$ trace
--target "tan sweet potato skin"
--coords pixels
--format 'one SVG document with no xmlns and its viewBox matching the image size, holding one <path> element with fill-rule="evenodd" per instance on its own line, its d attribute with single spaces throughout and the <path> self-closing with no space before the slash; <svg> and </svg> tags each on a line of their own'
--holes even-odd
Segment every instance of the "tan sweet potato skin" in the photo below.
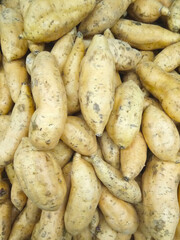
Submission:
<svg viewBox="0 0 180 240">
<path fill-rule="evenodd" d="M 121 200 L 117 198 L 110 193 L 107 188 L 103 187 L 101 197 L 99 203 L 99 207 L 102 212 L 104 216 L 106 221 L 112 229 L 118 232 L 125 234 L 133 234 L 137 229 L 139 223 L 137 214 L 135 210 L 132 205 Z"/>
<path fill-rule="evenodd" d="M 28 199 L 27 204 L 23 210 L 18 216 L 13 225 L 12 228 L 9 238 L 9 240 L 17 240 L 21 239 L 23 240 L 28 239 L 31 235 L 32 232 L 35 225 L 39 219 L 41 211 L 30 199 Z"/>
<path fill-rule="evenodd" d="M 26 68 L 24 59 L 20 59 L 9 62 L 4 58 L 3 59 L 3 65 L 6 79 L 9 89 L 13 102 L 16 103 L 18 99 L 20 92 L 22 83 L 28 82 L 28 76 Z"/>
<path fill-rule="evenodd" d="M 118 39 L 108 39 L 108 43 L 109 47 L 114 59 L 117 71 L 127 71 L 135 68 L 135 67 L 141 59 L 142 57 L 141 52 L 136 49 L 132 48 L 127 42 L 122 41 Z"/>
<path fill-rule="evenodd" d="M 10 61 L 18 59 L 24 56 L 26 53 L 28 49 L 28 45 L 26 40 L 18 38 L 20 37 L 18 36 L 22 33 L 23 29 L 23 20 L 21 14 L 14 9 L 12 8 L 7 8 L 3 7 L 2 9 L 1 20 L 1 47 L 3 54 L 7 60 L 8 61 Z"/>
<path fill-rule="evenodd" d="M 162 15 L 168 16 L 170 13 L 169 9 L 164 6 L 160 1 L 156 0 L 136 0 L 133 4 L 132 3 L 128 9 L 128 11 L 129 15 L 135 20 L 137 20 L 146 23 L 152 23 L 154 22 Z"/>
<path fill-rule="evenodd" d="M 100 198 L 101 192 L 101 185 L 98 179 L 95 174 L 94 170 L 90 163 L 86 162 L 85 160 L 81 158 L 81 155 L 76 153 L 74 156 L 73 160 L 71 178 L 71 188 L 69 197 L 64 217 L 65 225 L 68 232 L 74 235 L 78 234 L 89 225 L 92 219 Z"/>
<path fill-rule="evenodd" d="M 87 15 L 89 16 L 83 20 L 80 25 L 79 30 L 80 31 L 82 32 L 84 36 L 87 36 L 96 34 L 101 33 L 108 28 L 111 28 L 116 22 L 124 13 L 128 7 L 135 0 L 102 0 L 97 3 L 91 14 Z"/>
<path fill-rule="evenodd" d="M 108 135 L 106 131 L 105 130 L 102 136 L 99 140 L 102 153 L 105 160 L 107 162 L 114 167 L 118 169 L 119 169 L 120 165 L 120 152 L 118 147 L 112 140 Z"/>
<path fill-rule="evenodd" d="M 57 145 L 61 136 L 63 132 L 67 116 L 67 101 L 66 94 L 62 79 L 57 66 L 56 61 L 53 55 L 46 51 L 44 51 L 39 53 L 35 59 L 33 64 L 31 76 L 31 80 L 32 92 L 34 100 L 36 104 L 36 110 L 33 115 L 31 121 L 29 131 L 29 136 L 33 145 L 39 149 L 43 150 L 47 150 L 52 149 Z"/>
<path fill-rule="evenodd" d="M 121 171 L 113 167 L 109 164 L 104 161 L 103 159 L 96 155 L 95 155 L 90 158 L 86 157 L 83 157 L 92 164 L 98 177 L 101 181 L 115 197 L 130 203 L 137 203 L 141 201 L 141 191 L 136 181 L 132 180 L 128 182 L 124 180 Z"/>
<path fill-rule="evenodd" d="M 112 33 L 119 39 L 128 42 L 131 46 L 141 50 L 151 50 L 160 49 L 177 42 L 180 41 L 180 34 L 176 33 L 174 33 L 168 30 L 157 25 L 149 24 L 147 24 L 135 21 L 126 19 L 120 19 L 111 29 Z"/>
<path fill-rule="evenodd" d="M 102 214 L 101 212 L 100 215 L 100 220 L 97 228 L 96 235 L 96 239 L 98 240 L 102 240 L 106 239 L 108 240 L 112 240 L 116 239 L 117 235 L 117 232 L 112 229 L 107 223 L 105 220 L 103 215 Z"/>
<path fill-rule="evenodd" d="M 154 62 L 155 63 L 159 66 L 165 71 L 170 72 L 177 68 L 180 64 L 180 42 L 173 44 L 165 48 L 157 55 L 156 56 Z"/>
<path fill-rule="evenodd" d="M 79 96 L 79 79 L 80 67 L 81 61 L 85 53 L 85 47 L 83 41 L 83 37 L 82 35 L 79 31 L 73 47 L 66 61 L 65 65 L 63 69 L 62 76 L 66 92 L 67 98 L 67 104 L 68 114 L 71 115 L 79 111 L 80 111 Z"/>
<path fill-rule="evenodd" d="M 143 107 L 143 101 L 144 97 L 142 92 L 138 85 L 131 80 L 129 80 L 129 81 L 122 84 L 116 89 L 114 105 L 110 117 L 106 126 L 107 133 L 118 146 L 123 149 L 127 148 L 132 142 L 134 138 L 139 131 L 141 122 Z"/>
<path fill-rule="evenodd" d="M 57 210 L 62 203 L 66 193 L 66 186 L 62 171 L 60 167 L 56 161 L 52 157 L 48 152 L 38 151 L 30 142 L 29 138 L 25 137 L 27 138 L 23 138 L 15 154 L 14 159 L 14 166 L 15 172 L 23 190 L 27 196 L 29 198 L 41 209 L 50 211 Z"/>
<path fill-rule="evenodd" d="M 180 122 L 180 82 L 177 77 L 176 77 L 170 73 L 168 73 L 162 70 L 156 63 L 150 62 L 142 62 L 136 67 L 136 71 L 141 81 L 145 88 L 159 100 L 165 112 L 174 120 L 178 122 Z"/>
<path fill-rule="evenodd" d="M 143 114 L 142 125 L 142 131 L 145 139 L 151 151 L 160 159 L 165 161 L 169 161 L 176 162 L 180 144 L 180 137 L 177 129 L 173 121 L 160 109 L 152 105 L 149 105 L 151 106 L 147 107 Z"/>
<path fill-rule="evenodd" d="M 10 200 L 9 199 L 7 200 L 3 203 L 0 204 L 0 214 L 1 212 L 0 217 L 0 239 L 4 240 L 8 240 L 10 238 L 8 238 L 11 231 L 11 218 L 12 204 Z"/>
<path fill-rule="evenodd" d="M 57 146 L 53 149 L 48 151 L 48 153 L 52 155 L 53 157 L 57 162 L 62 169 L 70 160 L 73 154 L 73 150 L 69 147 L 62 141 L 60 140 Z"/>
<path fill-rule="evenodd" d="M 169 29 L 174 32 L 179 32 L 180 28 L 180 0 L 177 0 L 173 1 L 173 2 L 170 7 L 170 15 L 167 21 Z"/>
<path fill-rule="evenodd" d="M 90 45 L 82 62 L 80 75 L 79 86 L 79 97 L 80 105 L 83 116 L 90 128 L 94 131 L 97 136 L 101 136 L 107 123 L 110 114 L 113 107 L 114 95 L 115 87 L 113 83 L 115 74 L 115 64 L 111 53 L 109 48 L 107 39 L 102 35 L 95 35 L 92 40 Z"/>
<path fill-rule="evenodd" d="M 65 143 L 71 148 L 75 151 L 83 155 L 85 155 L 89 156 L 93 154 L 97 151 L 97 143 L 96 138 L 94 133 L 88 126 L 84 120 L 79 117 L 73 116 L 68 116 L 67 119 L 62 136 L 61 135 L 61 140 Z"/>
<path fill-rule="evenodd" d="M 27 10 L 26 14 L 24 18 L 24 30 L 23 37 L 24 37 L 34 42 L 48 42 L 56 40 L 63 36 L 79 23 L 92 11 L 95 6 L 96 0 L 90 0 L 86 1 L 84 0 L 68 1 L 62 0 L 64 1 L 41 0 L 37 0 L 31 4 Z M 58 13 L 61 12 L 61 14 Z"/>
<path fill-rule="evenodd" d="M 27 201 L 27 197 L 21 188 L 21 187 L 16 175 L 15 174 L 11 189 L 11 200 L 14 206 L 20 211 L 23 209 Z"/>
<path fill-rule="evenodd" d="M 33 240 L 58 240 L 62 238 L 64 227 L 64 214 L 69 194 L 70 187 L 71 181 L 71 175 L 72 163 L 68 163 L 63 169 L 63 174 L 66 182 L 67 190 L 65 197 L 62 204 L 61 205 L 56 211 L 50 211 L 42 210 L 41 216 L 39 221 L 34 228 L 31 238 Z"/>
<path fill-rule="evenodd" d="M 7 114 L 12 108 L 13 104 L 9 89 L 5 75 L 5 73 L 3 67 L 0 67 L 0 114 L 3 115 Z"/>
<path fill-rule="evenodd" d="M 165 162 L 158 160 L 155 156 L 149 163 L 143 175 L 142 182 L 143 202 L 145 214 L 144 215 L 145 223 L 152 237 L 156 240 L 166 240 L 173 239 L 175 232 L 179 219 L 179 208 L 177 196 L 177 189 L 179 181 L 179 165 L 169 162 Z"/>
<path fill-rule="evenodd" d="M 60 73 L 62 73 L 62 71 L 69 55 L 72 49 L 77 32 L 76 28 L 73 28 L 72 30 L 58 40 L 54 45 L 51 51 L 51 52 L 55 57 L 56 61 L 58 65 L 58 70 L 59 68 Z"/>
<path fill-rule="evenodd" d="M 13 109 L 11 116 L 10 123 L 5 132 L 4 135 L 0 141 L 0 153 L 1 157 L 0 162 L 0 166 L 5 166 L 12 162 L 14 155 L 15 152 L 22 138 L 28 135 L 28 131 L 31 118 L 32 115 L 34 111 L 34 105 L 30 91 L 30 87 L 26 84 L 22 84 L 21 91 L 17 101 Z"/>
<path fill-rule="evenodd" d="M 120 150 L 120 156 L 121 168 L 123 175 L 125 179 L 133 179 L 138 176 L 141 171 L 145 165 L 147 156 L 147 146 L 143 136 L 141 132 L 138 132 L 134 139 L 132 143 L 128 148 Z"/>
</svg>

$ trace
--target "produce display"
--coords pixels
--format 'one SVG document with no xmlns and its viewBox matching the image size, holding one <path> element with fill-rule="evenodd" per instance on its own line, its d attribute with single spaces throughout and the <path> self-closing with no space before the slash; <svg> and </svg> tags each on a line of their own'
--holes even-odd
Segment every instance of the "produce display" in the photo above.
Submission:
<svg viewBox="0 0 180 240">
<path fill-rule="evenodd" d="M 180 0 L 0 0 L 0 240 L 180 240 Z"/>
</svg>

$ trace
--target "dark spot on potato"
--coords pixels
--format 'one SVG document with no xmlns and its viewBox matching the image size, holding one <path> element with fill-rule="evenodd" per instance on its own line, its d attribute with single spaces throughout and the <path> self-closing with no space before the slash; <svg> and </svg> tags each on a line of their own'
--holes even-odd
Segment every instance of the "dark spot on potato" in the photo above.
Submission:
<svg viewBox="0 0 180 240">
<path fill-rule="evenodd" d="M 38 129 L 38 126 L 34 120 L 32 123 L 32 127 L 33 131 Z"/>
<path fill-rule="evenodd" d="M 19 104 L 21 105 L 17 105 L 19 106 L 17 107 L 20 112 L 26 111 L 25 110 L 25 105 L 23 104 Z"/>
<path fill-rule="evenodd" d="M 161 219 L 159 220 L 154 220 L 155 225 L 154 229 L 156 229 L 154 230 L 158 232 L 162 230 L 163 230 L 163 229 L 165 226 L 165 222 Z"/>
<path fill-rule="evenodd" d="M 97 233 L 101 231 L 100 226 L 97 226 L 95 232 Z"/>
<path fill-rule="evenodd" d="M 100 110 L 99 106 L 96 102 L 94 105 L 93 103 L 93 108 L 97 114 Z"/>
<path fill-rule="evenodd" d="M 48 145 L 52 142 L 51 141 L 50 139 L 46 141 L 47 146 Z"/>
<path fill-rule="evenodd" d="M 3 188 L 1 188 L 0 191 L 0 197 L 4 196 L 6 193 L 5 189 Z"/>
<path fill-rule="evenodd" d="M 125 176 L 123 179 L 128 182 L 129 180 L 129 178 Z"/>
<path fill-rule="evenodd" d="M 154 175 L 156 175 L 158 171 L 157 168 L 157 166 L 159 165 L 155 164 L 152 166 L 153 174 Z"/>
</svg>

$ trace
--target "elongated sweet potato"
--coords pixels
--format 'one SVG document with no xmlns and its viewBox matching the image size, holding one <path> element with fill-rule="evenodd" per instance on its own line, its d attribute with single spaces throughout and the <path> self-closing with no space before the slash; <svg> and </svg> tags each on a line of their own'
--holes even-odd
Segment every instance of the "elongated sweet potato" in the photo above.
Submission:
<svg viewBox="0 0 180 240">
<path fill-rule="evenodd" d="M 85 120 L 89 126 L 95 133 L 97 136 L 101 136 L 108 121 L 111 111 L 113 107 L 114 95 L 115 87 L 114 83 L 115 71 L 115 64 L 111 53 L 108 44 L 108 40 L 102 35 L 95 35 L 92 40 L 90 45 L 82 62 L 80 75 L 79 86 L 79 99 L 82 113 Z"/>
<path fill-rule="evenodd" d="M 131 20 L 125 19 L 120 19 L 111 29 L 112 33 L 119 39 L 127 42 L 133 47 L 135 47 L 141 50 L 151 50 L 160 49 L 170 45 L 179 41 L 180 41 L 180 34 L 176 33 L 174 33 L 160 26 L 151 24 L 147 24 Z"/>
<path fill-rule="evenodd" d="M 85 36 L 94 35 L 98 33 L 101 33 L 108 28 L 111 28 L 118 20 L 124 13 L 128 7 L 135 0 L 103 0 L 98 2 L 91 14 L 81 22 L 79 29 Z"/>
<path fill-rule="evenodd" d="M 33 145 L 38 148 L 42 150 L 46 150 L 53 149 L 58 143 L 61 136 L 63 132 L 67 116 L 67 100 L 65 90 L 62 79 L 57 66 L 56 61 L 53 55 L 47 51 L 43 51 L 38 54 L 35 59 L 33 63 L 31 75 L 32 94 L 36 105 L 36 110 L 33 115 L 31 121 L 29 131 L 29 136 Z"/>
<path fill-rule="evenodd" d="M 38 151 L 30 142 L 28 137 L 22 139 L 21 143 L 19 145 L 14 157 L 14 168 L 18 179 L 23 191 L 24 191 L 28 198 L 32 200 L 38 207 L 42 209 L 51 211 L 56 210 L 59 208 L 63 201 L 66 193 L 66 186 L 62 171 L 60 167 L 56 161 L 52 157 L 48 152 Z"/>
<path fill-rule="evenodd" d="M 82 21 L 93 9 L 95 7 L 96 1 L 94 0 L 84 0 L 68 1 L 64 0 L 60 1 L 48 0 L 38 0 L 32 2 L 27 10 L 26 14 L 24 17 L 24 32 L 22 37 L 30 40 L 34 42 L 49 42 L 57 39 L 61 37 Z"/>
</svg>

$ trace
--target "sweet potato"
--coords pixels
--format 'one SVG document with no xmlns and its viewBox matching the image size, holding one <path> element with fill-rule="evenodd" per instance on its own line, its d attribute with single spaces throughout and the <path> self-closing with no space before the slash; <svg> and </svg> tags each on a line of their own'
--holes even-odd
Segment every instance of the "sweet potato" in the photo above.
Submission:
<svg viewBox="0 0 180 240">
<path fill-rule="evenodd" d="M 59 2 L 60 1 L 44 0 L 38 0 L 32 2 L 27 10 L 26 14 L 24 18 L 24 31 L 22 37 L 35 42 L 48 42 L 56 40 L 63 36 L 79 23 L 92 11 L 95 6 L 96 2 L 95 0 L 89 0 L 83 1 L 85 0 L 67 1 L 63 0 Z"/>
<path fill-rule="evenodd" d="M 115 197 L 130 203 L 137 203 L 141 201 L 141 191 L 138 185 L 135 180 L 132 180 L 128 182 L 123 179 L 123 176 L 121 172 L 107 163 L 102 159 L 96 155 L 95 155 L 90 158 L 86 157 L 83 157 L 92 164 L 98 177 L 101 181 Z"/>
<path fill-rule="evenodd" d="M 168 7 L 170 7 L 174 0 L 157 0 L 160 2 L 165 6 Z"/>
<path fill-rule="evenodd" d="M 95 135 L 91 129 L 88 126 L 84 120 L 79 117 L 73 116 L 68 116 L 67 119 L 62 136 L 61 135 L 61 140 L 71 148 L 75 151 L 83 155 L 85 155 L 89 156 L 93 154 L 97 151 L 97 143 Z"/>
<path fill-rule="evenodd" d="M 177 68 L 179 65 L 180 67 L 180 42 L 176 43 L 175 43 L 165 48 L 157 55 L 156 56 L 154 62 L 155 63 L 159 66 L 164 70 L 168 72 L 170 72 Z"/>
<path fill-rule="evenodd" d="M 23 137 L 27 136 L 30 122 L 34 109 L 34 106 L 30 90 L 27 84 L 23 84 L 21 88 L 21 91 L 17 101 L 12 111 L 10 123 L 6 130 L 3 137 L 0 141 L 0 156 L 1 154 L 0 163 L 0 167 L 3 166 L 7 165 L 12 162 L 14 155 L 15 152 L 20 142 Z"/>
<path fill-rule="evenodd" d="M 100 218 L 99 220 L 99 213 L 98 208 L 96 209 L 91 222 L 89 226 L 91 234 L 94 236 L 95 236 L 97 226 L 98 226 Z"/>
<path fill-rule="evenodd" d="M 18 239 L 24 240 L 28 239 L 31 235 L 32 232 L 35 225 L 39 219 L 41 211 L 30 199 L 28 199 L 26 207 L 23 210 L 18 216 L 15 221 L 12 227 L 11 234 L 10 232 L 9 240 L 20 240 Z"/>
<path fill-rule="evenodd" d="M 17 10 L 21 9 L 20 8 L 20 5 L 19 0 L 13 0 L 15 1 L 7 0 L 1 0 L 1 4 L 8 8 L 13 8 Z"/>
<path fill-rule="evenodd" d="M 141 50 L 151 50 L 160 49 L 170 45 L 179 41 L 180 41 L 180 34 L 176 33 L 174 33 L 160 26 L 151 24 L 147 24 L 131 20 L 125 19 L 120 19 L 111 29 L 112 33 L 119 39 L 127 42 L 133 47 L 135 47 Z"/>
<path fill-rule="evenodd" d="M 24 18 L 26 14 L 27 10 L 32 2 L 34 0 L 16 0 L 20 2 L 19 3 L 21 14 L 23 17 Z"/>
<path fill-rule="evenodd" d="M 22 190 L 19 182 L 16 175 L 15 176 L 12 184 L 11 193 L 11 201 L 16 208 L 20 211 L 23 209 L 27 201 L 27 197 L 23 191 Z"/>
<path fill-rule="evenodd" d="M 72 163 L 68 164 L 64 167 L 65 171 L 63 173 L 65 172 L 64 177 L 66 182 L 67 188 L 66 196 L 65 197 L 62 204 L 61 205 L 56 211 L 50 211 L 42 210 L 41 216 L 39 221 L 36 225 L 33 231 L 31 239 L 34 240 L 60 240 L 63 234 L 64 224 L 64 214 L 69 193 L 70 188 L 71 176 L 70 177 L 71 173 Z"/>
<path fill-rule="evenodd" d="M 4 57 L 3 59 L 3 65 L 6 79 L 7 83 L 13 102 L 16 103 L 18 99 L 20 92 L 22 84 L 23 83 L 28 82 L 28 76 L 26 68 L 24 59 L 20 59 L 9 62 L 8 63 Z"/>
<path fill-rule="evenodd" d="M 153 240 L 153 238 L 152 238 L 150 233 L 145 224 L 145 214 L 146 214 L 144 210 L 144 206 L 143 202 L 140 202 L 135 205 L 135 208 L 138 215 L 139 221 L 139 225 L 136 233 L 134 233 L 134 236 L 135 240 Z M 141 177 L 141 183 L 142 181 L 142 175 Z M 142 186 L 141 187 L 142 189 Z"/>
<path fill-rule="evenodd" d="M 103 132 L 109 118 L 113 105 L 115 87 L 113 83 L 114 78 L 115 74 L 115 64 L 111 53 L 109 48 L 107 39 L 102 35 L 95 35 L 92 40 L 90 45 L 82 62 L 80 75 L 79 86 L 79 99 L 80 103 L 81 111 L 85 120 L 89 126 L 95 133 L 97 136 L 101 136 Z"/>
<path fill-rule="evenodd" d="M 35 55 L 37 55 L 37 54 L 45 49 L 45 44 L 43 43 L 35 43 L 31 41 L 28 40 L 28 47 L 31 52 Z"/>
<path fill-rule="evenodd" d="M 98 33 L 101 33 L 108 28 L 111 28 L 118 20 L 124 13 L 128 7 L 135 0 L 102 0 L 97 3 L 94 9 L 91 14 L 87 15 L 89 16 L 83 20 L 80 25 L 79 30 L 80 31 L 82 32 L 84 36 L 94 35 Z"/>
<path fill-rule="evenodd" d="M 108 39 L 115 39 L 110 29 L 108 27 L 104 32 L 104 36 Z"/>
<path fill-rule="evenodd" d="M 81 158 L 81 155 L 76 153 L 73 159 L 72 169 L 71 176 L 71 188 L 69 197 L 64 217 L 65 225 L 67 231 L 73 235 L 79 234 L 82 230 L 86 228 L 91 222 L 99 201 L 101 193 L 101 185 L 95 174 L 94 170 L 90 163 L 86 162 L 85 160 Z"/>
<path fill-rule="evenodd" d="M 12 186 L 11 189 L 11 194 L 10 192 L 11 198 L 11 203 L 12 201 L 14 208 L 15 206 L 17 210 L 20 211 L 23 209 L 27 201 L 27 197 L 26 196 L 22 190 L 16 175 L 14 169 L 13 163 L 9 164 L 5 167 L 6 173 L 10 181 Z"/>
<path fill-rule="evenodd" d="M 92 238 L 93 240 L 92 235 L 90 231 L 89 227 L 87 227 L 84 229 L 78 234 L 74 236 L 73 235 L 73 240 L 92 240 Z"/>
<path fill-rule="evenodd" d="M 80 64 L 82 59 L 85 53 L 85 47 L 83 42 L 83 38 L 82 33 L 78 32 L 74 45 L 67 59 L 63 69 L 62 76 L 66 92 L 67 98 L 67 102 L 68 114 L 72 114 L 77 112 L 80 111 L 79 96 L 78 97 L 79 89 L 79 82 Z"/>
<path fill-rule="evenodd" d="M 180 137 L 177 129 L 173 121 L 160 109 L 152 105 L 149 105 L 145 110 L 143 114 L 142 125 L 142 131 L 147 144 L 151 151 L 160 159 L 165 161 L 169 161 L 176 162 L 180 144 Z"/>
<path fill-rule="evenodd" d="M 180 30 L 180 0 L 174 0 L 170 7 L 170 16 L 169 16 L 167 21 L 169 29 L 174 32 L 179 32 Z"/>
<path fill-rule="evenodd" d="M 28 54 L 26 58 L 26 69 L 29 75 L 31 75 L 32 70 L 34 61 L 36 56 L 35 56 L 32 52 Z"/>
<path fill-rule="evenodd" d="M 169 240 L 174 238 L 175 232 L 179 219 L 179 208 L 177 196 L 177 189 L 180 177 L 179 172 L 179 165 L 171 162 L 165 162 L 158 160 L 155 156 L 149 163 L 143 175 L 142 183 L 143 201 L 144 209 L 145 213 L 144 215 L 145 223 L 152 237 L 156 240 Z"/>
<path fill-rule="evenodd" d="M 133 48 L 126 42 L 116 39 L 108 39 L 108 43 L 109 47 L 114 59 L 117 72 L 118 71 L 125 71 L 133 69 L 141 59 L 142 55 L 141 55 L 140 51 L 137 50 Z"/>
<path fill-rule="evenodd" d="M 38 208 L 50 211 L 57 210 L 63 202 L 66 192 L 66 186 L 62 171 L 60 167 L 56 161 L 52 157 L 48 152 L 38 151 L 30 142 L 29 138 L 25 137 L 27 138 L 23 138 L 16 151 L 14 158 L 14 169 L 22 189 L 29 199 L 31 199 L 38 207 Z"/>
<path fill-rule="evenodd" d="M 72 30 L 57 41 L 54 45 L 51 51 L 51 53 L 55 56 L 58 67 L 61 74 L 66 62 L 67 59 L 72 49 L 77 32 L 76 28 L 73 28 Z"/>
<path fill-rule="evenodd" d="M 57 162 L 61 168 L 65 166 L 70 160 L 73 154 L 73 150 L 69 147 L 63 142 L 60 140 L 57 146 L 51 150 L 50 150 L 47 152 L 53 156 L 53 157 Z"/>
<path fill-rule="evenodd" d="M 118 169 L 119 169 L 120 165 L 120 154 L 118 146 L 116 145 L 108 135 L 106 131 L 104 131 L 102 136 L 99 140 L 102 153 L 105 161 L 109 163 L 112 166 Z"/>
<path fill-rule="evenodd" d="M 102 214 L 101 212 L 100 214 L 100 220 L 96 230 L 96 239 L 99 240 L 115 240 L 117 235 L 117 232 L 112 229 L 107 223 L 105 220 L 103 215 Z"/>
<path fill-rule="evenodd" d="M 138 223 L 138 217 L 136 212 L 132 205 L 121 200 L 117 198 L 110 193 L 107 188 L 103 187 L 101 197 L 99 203 L 99 207 L 104 216 L 104 217 L 106 221 L 112 229 L 118 232 L 125 234 L 132 234 L 137 231 Z"/>
<path fill-rule="evenodd" d="M 45 44 L 43 43 L 35 43 L 29 40 L 27 41 L 29 50 L 35 55 L 40 52 L 44 50 L 45 46 Z M 20 11 L 22 16 L 23 16 L 23 20 L 26 15 L 26 13 L 29 7 L 32 2 L 32 0 L 19 0 Z"/>
<path fill-rule="evenodd" d="M 121 149 L 120 152 L 121 157 L 120 158 L 122 174 L 123 174 L 125 180 L 133 179 L 138 176 L 141 171 L 145 165 L 146 160 L 147 156 L 147 146 L 143 136 L 140 131 L 135 137 L 132 143 L 129 147 L 125 149 Z"/>
<path fill-rule="evenodd" d="M 170 10 L 161 3 L 160 1 L 156 0 L 137 0 L 133 3 L 132 3 L 128 9 L 128 12 L 131 17 L 135 20 L 137 20 L 146 23 L 152 23 L 157 20 L 160 16 L 167 16 L 170 14 Z"/>
<path fill-rule="evenodd" d="M 8 238 L 11 231 L 11 218 L 12 204 L 10 200 L 9 199 L 7 200 L 3 203 L 0 204 L 0 214 L 1 212 L 0 217 L 0 239 L 4 240 L 8 240 L 10 238 Z"/>
<path fill-rule="evenodd" d="M 178 240 L 180 237 L 180 221 L 179 219 L 178 226 L 177 224 L 175 235 L 174 240 Z M 179 208 L 180 206 L 180 186 L 178 189 L 178 196 Z"/>
<path fill-rule="evenodd" d="M 18 59 L 24 56 L 26 53 L 28 49 L 28 45 L 26 40 L 24 39 L 20 39 L 18 34 L 22 33 L 23 29 L 23 20 L 21 14 L 14 9 L 12 8 L 4 8 L 6 7 L 2 8 L 1 19 L 1 47 L 3 54 L 7 60 L 8 61 L 10 61 Z"/>
<path fill-rule="evenodd" d="M 145 88 L 159 100 L 165 112 L 174 120 L 178 122 L 180 122 L 180 81 L 177 80 L 177 78 L 161 69 L 158 65 L 152 62 L 143 62 L 137 65 L 136 71 L 141 81 Z"/>
<path fill-rule="evenodd" d="M 31 84 L 33 97 L 36 105 L 36 110 L 33 115 L 31 121 L 29 131 L 29 136 L 33 145 L 41 150 L 46 150 L 53 149 L 58 143 L 61 136 L 63 132 L 67 116 L 67 102 L 65 90 L 62 79 L 57 66 L 56 61 L 53 55 L 47 51 L 43 51 L 38 54 L 35 59 L 33 63 L 32 71 L 31 76 Z"/>
<path fill-rule="evenodd" d="M 12 108 L 13 104 L 12 99 L 10 93 L 9 86 L 8 88 L 7 80 L 5 76 L 5 72 L 2 66 L 0 68 L 0 115 L 4 115 L 8 113 Z"/>
<path fill-rule="evenodd" d="M 143 94 L 140 88 L 131 80 L 128 80 L 130 81 L 124 83 L 117 88 L 116 91 L 114 105 L 108 122 L 106 128 L 108 134 L 117 145 L 122 149 L 124 149 L 131 145 L 132 142 L 136 135 L 139 131 L 141 122 L 143 107 L 143 98 L 144 100 Z"/>
<path fill-rule="evenodd" d="M 5 179 L 0 179 L 0 204 L 4 203 L 8 198 L 9 200 L 10 192 L 10 187 L 8 183 Z"/>
<path fill-rule="evenodd" d="M 143 110 L 144 110 L 150 105 L 152 105 L 162 110 L 162 108 L 160 104 L 157 100 L 157 99 L 150 97 L 146 97 L 146 95 L 144 99 L 144 103 Z"/>
<path fill-rule="evenodd" d="M 117 233 L 117 235 L 115 239 L 116 240 L 131 240 L 131 236 L 133 236 L 131 234 L 127 234 Z"/>
</svg>

